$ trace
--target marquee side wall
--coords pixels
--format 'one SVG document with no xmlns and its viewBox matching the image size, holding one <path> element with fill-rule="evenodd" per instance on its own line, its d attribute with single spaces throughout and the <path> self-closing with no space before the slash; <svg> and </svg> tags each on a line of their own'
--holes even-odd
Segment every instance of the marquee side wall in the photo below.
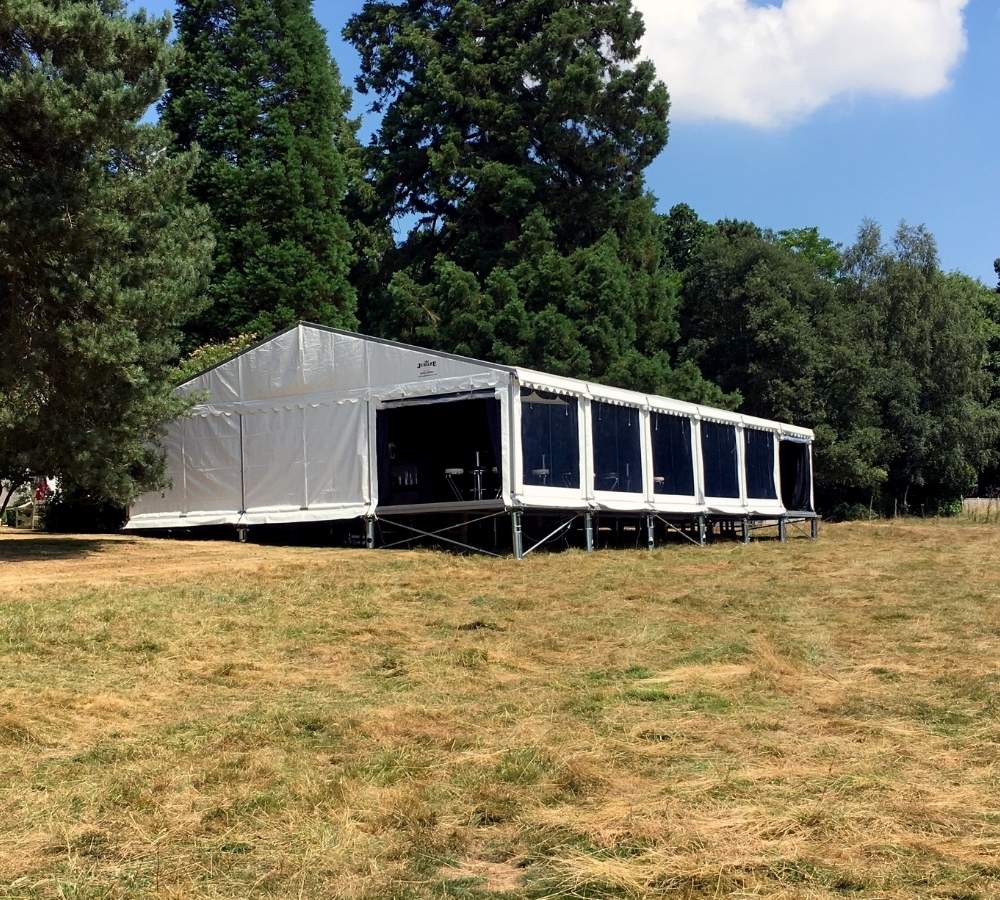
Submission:
<svg viewBox="0 0 1000 900">
<path fill-rule="evenodd" d="M 383 402 L 491 390 L 501 397 L 503 413 L 508 418 L 508 372 L 467 360 L 300 324 L 186 383 L 179 389 L 202 400 L 189 414 L 169 424 L 162 444 L 172 485 L 166 490 L 144 494 L 134 503 L 126 529 L 182 528 L 203 525 L 251 525 L 348 519 L 373 513 L 378 500 L 374 455 L 375 412 Z"/>
</svg>

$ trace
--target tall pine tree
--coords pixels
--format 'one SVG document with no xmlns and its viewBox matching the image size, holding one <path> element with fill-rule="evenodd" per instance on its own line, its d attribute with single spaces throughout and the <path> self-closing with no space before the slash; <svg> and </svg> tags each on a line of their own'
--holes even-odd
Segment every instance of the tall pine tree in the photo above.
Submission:
<svg viewBox="0 0 1000 900">
<path fill-rule="evenodd" d="M 159 485 L 163 475 L 162 457 L 151 447 L 164 421 L 180 413 L 186 404 L 172 394 L 172 367 L 178 352 L 182 325 L 199 307 L 212 244 L 205 211 L 193 204 L 185 190 L 194 164 L 190 154 L 167 155 L 168 136 L 161 128 L 141 124 L 142 116 L 161 94 L 169 61 L 169 19 L 150 20 L 144 15 L 128 15 L 121 0 L 18 0 L 0 5 L 0 479 L 16 482 L 28 476 L 56 476 L 94 495 L 127 502 L 141 489 Z"/>
<path fill-rule="evenodd" d="M 366 325 L 382 334 L 553 371 L 702 399 L 721 399 L 690 364 L 674 370 L 670 352 L 677 339 L 677 279 L 663 262 L 659 225 L 642 173 L 667 143 L 669 99 L 650 62 L 638 58 L 643 22 L 628 0 L 585 0 L 570 4 L 552 0 L 408 0 L 401 2 L 368 1 L 344 30 L 363 58 L 358 87 L 383 117 L 367 161 L 378 214 L 407 226 L 408 232 L 366 289 Z"/>
<path fill-rule="evenodd" d="M 183 151 L 197 143 L 202 157 L 193 181 L 193 193 L 211 209 L 216 240 L 214 271 L 208 294 L 211 303 L 193 331 L 198 339 L 223 340 L 241 332 L 269 333 L 300 318 L 341 327 L 355 325 L 356 298 L 349 280 L 353 257 L 352 234 L 343 210 L 348 187 L 345 156 L 355 135 L 346 118 L 350 101 L 308 0 L 178 0 L 175 19 L 181 56 L 170 74 L 161 116 Z"/>
</svg>

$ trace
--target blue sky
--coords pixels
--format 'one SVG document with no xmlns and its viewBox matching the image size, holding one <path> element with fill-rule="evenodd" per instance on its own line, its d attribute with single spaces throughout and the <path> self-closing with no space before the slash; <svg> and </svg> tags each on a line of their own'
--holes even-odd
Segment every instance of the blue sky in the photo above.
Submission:
<svg viewBox="0 0 1000 900">
<path fill-rule="evenodd" d="M 865 216 L 880 222 L 888 235 L 901 220 L 924 224 L 937 236 L 944 268 L 961 270 L 994 284 L 993 260 L 1000 255 L 1000 9 L 997 0 L 789 0 L 782 3 L 753 0 L 635 0 L 649 22 L 648 50 L 673 96 L 670 144 L 648 171 L 648 182 L 662 210 L 686 201 L 706 219 L 745 218 L 774 229 L 814 225 L 837 242 L 850 242 Z M 355 52 L 340 39 L 341 28 L 362 0 L 319 0 L 314 7 L 346 82 L 351 83 L 359 68 Z M 171 0 L 150 0 L 141 4 L 154 13 L 172 7 Z M 357 112 L 364 112 L 364 97 L 356 97 Z"/>
</svg>

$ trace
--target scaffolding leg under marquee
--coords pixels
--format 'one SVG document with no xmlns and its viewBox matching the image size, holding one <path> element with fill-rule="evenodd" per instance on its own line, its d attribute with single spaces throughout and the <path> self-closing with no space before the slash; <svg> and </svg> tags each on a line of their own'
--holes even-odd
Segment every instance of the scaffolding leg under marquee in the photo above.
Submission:
<svg viewBox="0 0 1000 900">
<path fill-rule="evenodd" d="M 756 531 L 763 530 L 782 543 L 787 542 L 794 532 L 816 541 L 819 533 L 819 517 L 807 513 L 776 516 L 690 514 L 673 519 L 657 512 L 605 513 L 601 516 L 593 510 L 510 508 L 494 507 L 494 511 L 476 517 L 474 509 L 463 513 L 453 510 L 425 520 L 410 518 L 416 514 L 412 510 L 400 511 L 405 521 L 395 514 L 391 518 L 376 514 L 353 520 L 361 526 L 355 525 L 349 545 L 385 549 L 409 547 L 419 542 L 442 545 L 458 550 L 495 557 L 511 556 L 519 561 L 547 545 L 559 544 L 564 547 L 577 547 L 591 553 L 600 546 L 654 549 L 673 534 L 698 547 L 722 538 L 749 544 Z M 233 535 L 240 542 L 248 542 L 251 526 L 242 522 L 235 526 Z M 503 518 L 510 518 L 510 545 L 506 544 L 499 526 Z M 602 529 L 604 536 L 598 530 L 598 518 L 609 520 Z M 255 530 L 267 531 L 267 526 L 253 526 Z M 487 522 L 492 524 L 485 527 L 473 527 Z"/>
<path fill-rule="evenodd" d="M 573 514 L 570 518 L 562 522 L 558 525 L 542 538 L 534 543 L 528 550 L 523 551 L 521 558 L 536 550 L 545 544 L 569 531 L 575 521 L 579 518 L 579 514 Z"/>
<path fill-rule="evenodd" d="M 445 532 L 451 531 L 496 518 L 505 515 L 505 510 L 470 520 L 456 523 L 434 530 L 421 529 L 402 522 L 381 517 L 375 517 L 371 519 L 372 529 L 377 521 L 411 533 L 415 536 L 404 538 L 381 545 L 384 550 L 413 543 L 422 540 L 439 541 L 469 551 L 499 558 L 503 555 L 486 548 L 445 536 Z M 519 548 L 515 542 L 515 556 L 520 559 L 524 554 L 518 555 Z M 516 528 L 520 528 L 519 520 Z"/>
<path fill-rule="evenodd" d="M 520 560 L 524 558 L 523 546 L 523 537 L 521 513 L 515 509 L 511 514 L 512 542 L 513 552 L 514 558 Z"/>
</svg>

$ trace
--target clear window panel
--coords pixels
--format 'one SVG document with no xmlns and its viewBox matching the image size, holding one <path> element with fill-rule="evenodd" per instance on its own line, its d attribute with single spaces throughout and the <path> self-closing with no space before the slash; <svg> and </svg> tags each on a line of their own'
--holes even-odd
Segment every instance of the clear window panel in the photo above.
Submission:
<svg viewBox="0 0 1000 900">
<path fill-rule="evenodd" d="M 653 411 L 651 415 L 651 430 L 654 484 L 654 493 L 668 495 L 695 496 L 694 462 L 693 460 L 691 420 L 684 416 L 671 415 Z"/>
<path fill-rule="evenodd" d="M 639 409 L 594 401 L 592 405 L 592 417 L 595 475 L 594 490 L 630 493 L 643 493 L 641 439 L 641 418 Z"/>
<path fill-rule="evenodd" d="M 521 394 L 521 435 L 524 485 L 580 489 L 579 419 L 579 402 L 577 398 L 522 387 Z"/>
<path fill-rule="evenodd" d="M 705 483 L 705 495 L 709 497 L 738 499 L 740 497 L 739 484 L 737 436 L 735 426 L 702 420 L 701 425 L 702 452 Z"/>
</svg>

